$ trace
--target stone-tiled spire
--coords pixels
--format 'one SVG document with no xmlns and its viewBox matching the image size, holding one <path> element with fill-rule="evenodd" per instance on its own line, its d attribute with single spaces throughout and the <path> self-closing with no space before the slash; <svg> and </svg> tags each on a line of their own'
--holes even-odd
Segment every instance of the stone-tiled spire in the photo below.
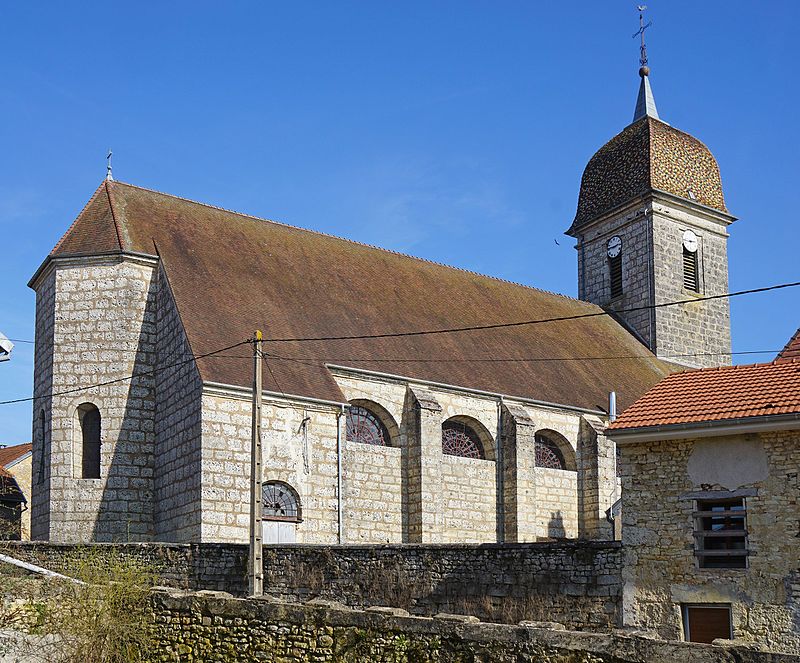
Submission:
<svg viewBox="0 0 800 663">
<path fill-rule="evenodd" d="M 641 79 L 633 121 L 633 123 L 645 117 L 651 117 L 660 120 L 649 81 L 649 67 L 645 65 L 640 67 L 639 72 Z"/>
</svg>

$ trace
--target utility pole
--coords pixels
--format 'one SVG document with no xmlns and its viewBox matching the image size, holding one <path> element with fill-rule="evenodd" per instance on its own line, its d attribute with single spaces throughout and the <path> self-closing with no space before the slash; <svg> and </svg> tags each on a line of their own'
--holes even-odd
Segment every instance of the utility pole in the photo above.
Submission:
<svg viewBox="0 0 800 663">
<path fill-rule="evenodd" d="M 254 335 L 253 344 L 254 371 L 253 384 L 252 418 L 251 437 L 251 473 L 250 526 L 250 543 L 248 567 L 249 595 L 254 596 L 263 596 L 262 532 L 262 445 L 261 441 L 262 401 L 262 332 L 257 330 Z"/>
</svg>

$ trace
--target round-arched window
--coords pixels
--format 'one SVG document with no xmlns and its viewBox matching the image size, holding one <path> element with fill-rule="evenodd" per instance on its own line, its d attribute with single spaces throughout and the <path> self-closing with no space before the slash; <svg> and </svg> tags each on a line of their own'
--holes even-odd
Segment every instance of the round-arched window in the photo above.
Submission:
<svg viewBox="0 0 800 663">
<path fill-rule="evenodd" d="M 465 423 L 458 421 L 446 421 L 442 426 L 442 453 L 449 455 L 473 458 L 484 459 L 485 457 L 483 446 L 477 433 Z"/>
<path fill-rule="evenodd" d="M 297 493 L 288 484 L 277 481 L 270 481 L 263 484 L 262 489 L 262 518 L 266 520 L 273 520 L 299 522 L 301 518 L 299 499 Z"/>
<path fill-rule="evenodd" d="M 367 409 L 359 405 L 352 405 L 347 409 L 346 422 L 346 438 L 348 442 L 355 442 L 383 446 L 390 446 L 390 437 L 387 429 L 378 417 Z"/>
<path fill-rule="evenodd" d="M 563 454 L 557 444 L 545 435 L 537 433 L 535 436 L 535 463 L 537 467 L 541 467 L 561 470 L 566 469 L 566 465 Z"/>
</svg>

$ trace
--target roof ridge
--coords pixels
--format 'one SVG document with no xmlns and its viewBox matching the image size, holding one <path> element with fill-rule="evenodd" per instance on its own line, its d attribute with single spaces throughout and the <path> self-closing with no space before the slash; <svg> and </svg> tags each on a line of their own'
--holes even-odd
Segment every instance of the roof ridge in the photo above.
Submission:
<svg viewBox="0 0 800 663">
<path fill-rule="evenodd" d="M 110 210 L 115 229 L 116 235 L 120 250 L 123 251 L 123 243 L 119 224 L 117 218 L 114 201 L 112 197 L 111 188 L 109 185 L 109 181 L 107 178 L 104 183 Z"/>
<path fill-rule="evenodd" d="M 115 180 L 110 184 L 124 186 L 168 197 L 220 211 L 225 212 L 256 221 L 269 223 L 300 231 L 327 237 L 398 256 L 418 261 L 509 284 L 546 294 L 562 298 L 588 307 L 603 310 L 600 306 L 561 293 L 545 290 L 531 285 L 525 284 L 432 260 L 348 238 L 283 222 L 265 218 L 195 200 L 153 189 L 125 182 Z"/>
<path fill-rule="evenodd" d="M 77 215 L 51 251 L 49 255 L 55 254 L 66 238 L 70 233 L 86 210 L 97 197 L 105 183 L 101 183 L 94 192 Z"/>
</svg>

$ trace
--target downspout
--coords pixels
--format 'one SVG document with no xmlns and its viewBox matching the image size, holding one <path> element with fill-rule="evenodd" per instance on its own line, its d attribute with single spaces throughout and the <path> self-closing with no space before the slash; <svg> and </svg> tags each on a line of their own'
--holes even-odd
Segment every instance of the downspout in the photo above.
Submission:
<svg viewBox="0 0 800 663">
<path fill-rule="evenodd" d="M 496 483 L 498 499 L 497 500 L 497 537 L 498 543 L 505 543 L 505 507 L 504 474 L 503 437 L 502 412 L 504 401 L 502 395 L 497 403 L 497 414 L 498 418 L 497 427 L 496 458 Z"/>
<path fill-rule="evenodd" d="M 343 532 L 343 510 L 342 487 L 342 418 L 346 416 L 345 410 L 345 406 L 341 405 L 340 410 L 337 414 L 337 442 L 336 446 L 337 460 L 337 535 L 338 543 L 342 544 L 344 539 Z"/>
</svg>

